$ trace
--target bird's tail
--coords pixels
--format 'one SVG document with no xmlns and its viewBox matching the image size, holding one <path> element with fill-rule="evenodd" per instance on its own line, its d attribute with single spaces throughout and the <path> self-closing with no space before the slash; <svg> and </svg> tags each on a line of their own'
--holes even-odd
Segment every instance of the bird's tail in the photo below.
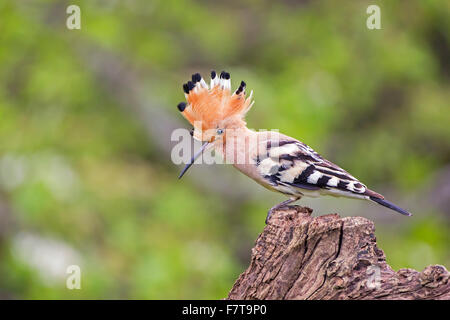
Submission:
<svg viewBox="0 0 450 320">
<path fill-rule="evenodd" d="M 404 215 L 408 216 L 412 216 L 412 214 L 407 211 L 384 199 L 382 199 L 372 196 L 368 197 L 373 201 L 381 205 L 398 212 Z"/>
</svg>

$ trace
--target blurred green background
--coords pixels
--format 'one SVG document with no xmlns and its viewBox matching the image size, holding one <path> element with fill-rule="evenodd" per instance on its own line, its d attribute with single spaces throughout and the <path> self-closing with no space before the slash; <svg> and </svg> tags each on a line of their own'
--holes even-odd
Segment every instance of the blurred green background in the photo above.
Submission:
<svg viewBox="0 0 450 320">
<path fill-rule="evenodd" d="M 430 264 L 450 265 L 450 2 L 446 1 L 181 1 L 2 1 L 0 10 L 0 298 L 88 298 L 211 299 L 224 298 L 241 272 L 247 267 L 253 242 L 262 230 L 267 209 L 285 198 L 266 190 L 228 166 L 194 166 L 181 181 L 176 180 L 181 167 L 171 163 L 171 133 L 174 128 L 191 128 L 175 108 L 184 98 L 181 86 L 196 71 L 207 77 L 211 69 L 230 71 L 234 88 L 244 79 L 249 89 L 253 89 L 256 102 L 247 119 L 250 128 L 277 129 L 302 141 L 415 215 L 409 219 L 374 204 L 353 200 L 326 198 L 300 201 L 313 208 L 316 215 L 337 212 L 343 215 L 361 215 L 375 221 L 378 242 L 393 269 L 408 267 L 420 270 Z M 73 263 L 81 267 L 81 290 L 66 290 L 66 268 Z M 366 29 L 366 8 L 372 3 L 381 6 L 381 30 Z M 66 29 L 66 7 L 74 3 L 81 7 L 81 30 Z"/>
</svg>

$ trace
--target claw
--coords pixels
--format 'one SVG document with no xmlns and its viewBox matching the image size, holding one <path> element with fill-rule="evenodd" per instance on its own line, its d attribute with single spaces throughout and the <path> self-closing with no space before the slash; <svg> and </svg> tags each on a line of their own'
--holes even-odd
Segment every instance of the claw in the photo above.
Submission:
<svg viewBox="0 0 450 320">
<path fill-rule="evenodd" d="M 271 208 L 270 211 L 269 209 L 265 220 L 265 224 L 267 225 L 270 218 L 273 212 L 273 211 Z"/>
<path fill-rule="evenodd" d="M 272 207 L 268 212 L 265 221 L 266 226 L 273 212 L 283 207 L 286 207 L 287 205 L 300 199 L 300 197 L 293 197 L 280 203 Z"/>
</svg>

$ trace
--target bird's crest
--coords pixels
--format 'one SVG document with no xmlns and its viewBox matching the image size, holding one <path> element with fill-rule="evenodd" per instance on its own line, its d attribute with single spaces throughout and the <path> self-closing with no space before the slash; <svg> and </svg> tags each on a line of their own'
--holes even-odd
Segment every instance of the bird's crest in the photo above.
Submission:
<svg viewBox="0 0 450 320">
<path fill-rule="evenodd" d="M 223 70 L 219 76 L 212 70 L 210 85 L 206 83 L 199 73 L 192 75 L 192 80 L 184 84 L 183 88 L 187 100 L 187 104 L 183 102 L 178 105 L 178 109 L 189 122 L 198 130 L 216 129 L 221 123 L 229 121 L 232 122 L 240 122 L 245 124 L 244 119 L 245 115 L 254 103 L 251 101 L 252 91 L 247 99 L 245 90 L 246 84 L 242 81 L 237 90 L 232 93 L 231 86 L 230 74 Z"/>
</svg>

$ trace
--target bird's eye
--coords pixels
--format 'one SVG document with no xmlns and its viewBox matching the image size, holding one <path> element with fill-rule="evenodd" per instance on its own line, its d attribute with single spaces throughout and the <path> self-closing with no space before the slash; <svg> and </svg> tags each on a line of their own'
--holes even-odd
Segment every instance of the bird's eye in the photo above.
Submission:
<svg viewBox="0 0 450 320">
<path fill-rule="evenodd" d="M 190 135 L 193 136 L 194 134 L 194 129 L 191 129 L 190 131 Z"/>
<path fill-rule="evenodd" d="M 219 134 L 219 135 L 223 134 L 223 129 L 217 129 L 217 134 Z"/>
</svg>

